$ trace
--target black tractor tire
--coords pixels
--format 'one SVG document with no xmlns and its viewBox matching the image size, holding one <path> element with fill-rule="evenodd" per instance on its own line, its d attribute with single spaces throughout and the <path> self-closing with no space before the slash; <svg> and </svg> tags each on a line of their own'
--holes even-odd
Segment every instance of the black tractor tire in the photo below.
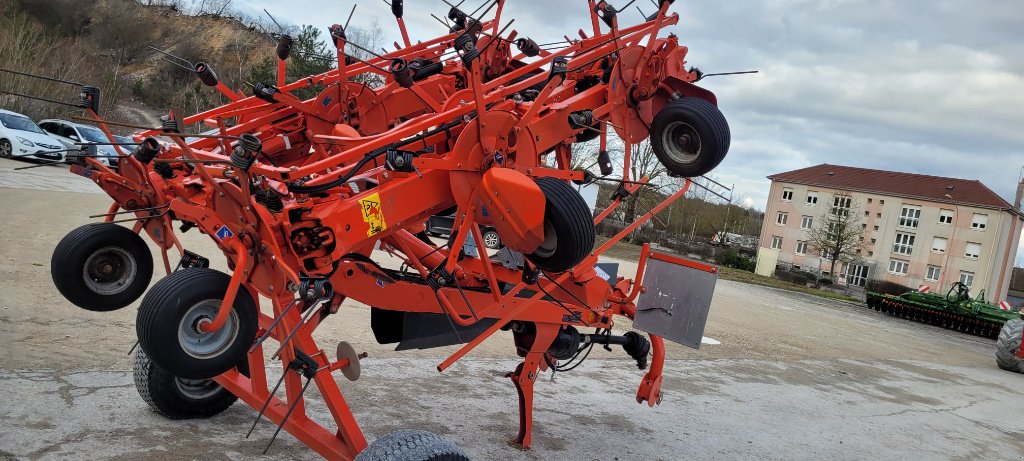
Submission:
<svg viewBox="0 0 1024 461">
<path fill-rule="evenodd" d="M 574 188 L 563 181 L 548 177 L 543 177 L 535 180 L 546 197 L 544 226 L 545 240 L 539 248 L 526 257 L 539 268 L 548 272 L 562 272 L 570 269 L 578 264 L 592 252 L 595 241 L 595 229 L 593 223 L 592 213 L 584 200 Z"/>
<path fill-rule="evenodd" d="M 501 249 L 501 244 L 500 237 L 495 230 L 488 230 L 482 233 L 483 244 L 486 248 L 493 249 Z"/>
<path fill-rule="evenodd" d="M 1015 354 L 1022 346 L 1022 334 L 1024 334 L 1024 320 L 1020 319 L 1013 319 L 1006 322 L 1000 331 L 996 344 L 996 361 L 998 366 L 1002 369 L 1019 373 L 1024 373 L 1024 360 Z"/>
<path fill-rule="evenodd" d="M 424 431 L 404 429 L 389 433 L 379 438 L 372 443 L 356 457 L 354 461 L 470 461 L 467 455 L 452 442 L 439 435 Z"/>
<path fill-rule="evenodd" d="M 136 348 L 133 364 L 133 371 L 135 386 L 141 397 L 156 413 L 173 420 L 209 418 L 222 412 L 230 407 L 238 398 L 213 380 L 188 380 L 179 378 L 156 365 L 141 348 Z M 247 371 L 243 360 L 241 372 L 247 375 Z"/>
<path fill-rule="evenodd" d="M 721 163 L 728 152 L 730 144 L 730 129 L 724 116 L 715 105 L 705 99 L 693 97 L 683 97 L 667 104 L 655 115 L 650 128 L 650 140 L 653 151 L 659 160 L 672 175 L 682 177 L 696 177 L 708 173 Z"/>
<path fill-rule="evenodd" d="M 104 312 L 119 309 L 132 303 L 142 295 L 149 285 L 153 272 L 153 262 L 151 253 L 142 237 L 129 229 L 112 223 L 100 223 L 82 226 L 70 232 L 58 243 L 51 257 L 51 276 L 58 291 L 69 301 L 86 310 Z"/>
<path fill-rule="evenodd" d="M 234 367 L 244 359 L 258 329 L 258 306 L 244 287 L 239 290 L 227 320 L 220 329 L 209 333 L 199 332 L 198 327 L 204 319 L 212 321 L 216 315 L 231 279 L 227 274 L 207 268 L 185 268 L 177 271 L 159 281 L 143 298 L 138 312 L 136 328 L 140 346 L 149 358 L 161 368 L 180 378 L 197 380 L 212 378 Z"/>
</svg>

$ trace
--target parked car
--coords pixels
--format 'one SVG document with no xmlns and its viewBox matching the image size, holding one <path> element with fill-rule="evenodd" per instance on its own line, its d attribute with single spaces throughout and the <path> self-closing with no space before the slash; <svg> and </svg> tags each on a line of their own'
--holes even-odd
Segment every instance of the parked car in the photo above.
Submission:
<svg viewBox="0 0 1024 461">
<path fill-rule="evenodd" d="M 428 218 L 426 230 L 429 235 L 441 237 L 450 237 L 455 218 L 453 214 L 451 215 L 434 215 Z M 484 241 L 484 247 L 491 249 L 498 249 L 502 247 L 501 241 L 495 229 L 489 226 L 481 226 L 482 237 Z"/>
<path fill-rule="evenodd" d="M 50 136 L 28 117 L 18 113 L 0 109 L 0 157 L 4 158 L 19 157 L 30 159 L 64 161 L 66 156 L 64 152 L 51 152 L 65 149 L 61 143 L 53 137 Z"/>
<path fill-rule="evenodd" d="M 39 126 L 63 144 L 66 149 L 78 149 L 82 147 L 75 143 L 86 142 L 108 143 L 112 141 L 99 129 L 91 126 L 75 123 L 63 120 L 49 119 L 40 121 Z M 100 145 L 96 146 L 97 160 L 109 167 L 116 169 L 119 164 L 119 156 L 113 145 Z"/>
</svg>

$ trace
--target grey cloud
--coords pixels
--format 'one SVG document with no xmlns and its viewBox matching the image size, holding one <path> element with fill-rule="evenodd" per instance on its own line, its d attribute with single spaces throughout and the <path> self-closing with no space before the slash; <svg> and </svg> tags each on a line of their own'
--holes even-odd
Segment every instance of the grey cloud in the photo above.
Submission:
<svg viewBox="0 0 1024 461">
<path fill-rule="evenodd" d="M 679 25 L 670 28 L 690 50 L 689 63 L 710 72 L 759 69 L 761 75 L 711 78 L 700 83 L 719 95 L 720 104 L 733 130 L 733 150 L 715 174 L 724 182 L 737 185 L 737 197 L 750 197 L 757 208 L 764 206 L 769 183 L 766 175 L 825 162 L 946 176 L 979 179 L 1010 202 L 1024 161 L 1024 129 L 1020 129 L 1024 95 L 1024 9 L 1018 0 L 965 1 L 959 0 L 745 0 L 725 2 L 679 1 L 671 9 L 680 14 Z M 504 19 L 516 18 L 515 30 L 539 40 L 553 41 L 591 27 L 584 0 L 550 0 L 545 2 L 508 0 Z M 324 26 L 344 19 L 350 4 L 340 5 L 335 1 L 315 0 L 282 4 L 261 0 L 246 4 L 258 10 L 264 7 L 292 22 Z M 407 1 L 407 19 L 412 37 L 430 38 L 443 30 L 428 14 L 448 11 L 441 1 Z M 356 25 L 378 21 L 391 41 L 400 39 L 387 7 L 369 0 L 357 12 Z M 640 14 L 632 7 L 621 15 L 622 23 L 637 23 Z M 650 14 L 650 2 L 636 2 Z M 1017 262 L 1024 263 L 1024 251 Z"/>
</svg>

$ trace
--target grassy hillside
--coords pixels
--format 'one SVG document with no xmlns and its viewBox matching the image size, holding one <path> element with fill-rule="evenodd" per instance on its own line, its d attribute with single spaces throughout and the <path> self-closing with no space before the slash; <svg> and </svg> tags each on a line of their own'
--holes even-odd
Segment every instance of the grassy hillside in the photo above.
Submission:
<svg viewBox="0 0 1024 461">
<path fill-rule="evenodd" d="M 204 87 L 191 73 L 165 60 L 165 56 L 146 47 L 150 45 L 166 50 L 191 62 L 206 61 L 230 88 L 242 88 L 245 81 L 273 75 L 274 41 L 259 25 L 244 23 L 237 18 L 215 13 L 187 15 L 174 6 L 150 6 L 131 0 L 0 0 L 0 67 L 70 80 L 99 87 L 103 90 L 102 111 L 105 117 L 146 123 L 153 115 L 174 106 L 193 112 L 224 102 L 219 94 Z M 67 101 L 77 100 L 77 87 L 0 73 L 0 91 L 23 93 Z M 0 96 L 0 107 L 22 112 L 36 119 L 80 113 L 77 109 L 10 96 Z"/>
</svg>

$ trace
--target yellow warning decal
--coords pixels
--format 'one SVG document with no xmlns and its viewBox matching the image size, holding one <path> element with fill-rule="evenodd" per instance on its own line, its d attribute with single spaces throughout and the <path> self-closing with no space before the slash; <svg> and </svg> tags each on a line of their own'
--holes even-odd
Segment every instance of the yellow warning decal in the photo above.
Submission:
<svg viewBox="0 0 1024 461">
<path fill-rule="evenodd" d="M 365 198 L 359 200 L 363 219 L 369 226 L 366 236 L 371 237 L 384 231 L 387 227 L 381 205 L 379 194 L 375 192 Z"/>
</svg>

